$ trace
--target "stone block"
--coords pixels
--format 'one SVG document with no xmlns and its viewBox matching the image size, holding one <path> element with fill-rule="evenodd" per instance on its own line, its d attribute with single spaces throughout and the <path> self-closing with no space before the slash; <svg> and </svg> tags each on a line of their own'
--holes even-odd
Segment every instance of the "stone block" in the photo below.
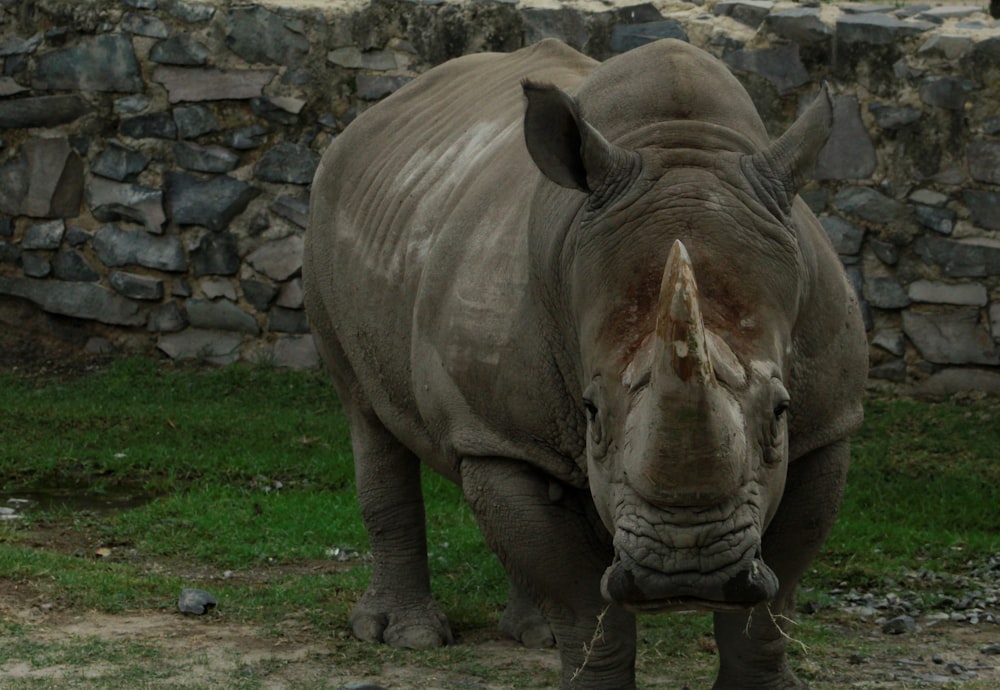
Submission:
<svg viewBox="0 0 1000 690">
<path fill-rule="evenodd" d="M 148 164 L 150 159 L 145 155 L 127 147 L 115 141 L 110 141 L 108 145 L 94 160 L 91 166 L 91 172 L 97 175 L 121 182 L 133 177 L 144 170 Z"/>
<path fill-rule="evenodd" d="M 792 9 L 773 11 L 765 17 L 765 26 L 771 31 L 778 35 L 802 46 L 814 45 L 829 41 L 833 33 L 832 28 L 826 25 L 821 18 L 819 8 L 813 7 L 797 7 Z"/>
<path fill-rule="evenodd" d="M 194 2 L 190 2 L 187 0 L 174 0 L 166 9 L 173 16 L 187 23 L 198 23 L 206 21 L 212 18 L 216 12 L 216 7 L 210 3 Z"/>
<path fill-rule="evenodd" d="M 272 357 L 274 365 L 281 368 L 304 369 L 314 369 L 319 367 L 320 359 L 312 335 L 283 336 L 275 342 Z"/>
<path fill-rule="evenodd" d="M 262 118 L 279 124 L 294 125 L 299 122 L 299 114 L 307 103 L 302 99 L 290 97 L 264 97 L 251 99 L 251 108 L 254 113 Z"/>
<path fill-rule="evenodd" d="M 118 131 L 121 135 L 135 139 L 155 138 L 172 140 L 177 138 L 177 129 L 175 121 L 170 113 L 163 112 L 138 115 L 122 120 L 119 125 Z"/>
<path fill-rule="evenodd" d="M 197 246 L 189 252 L 193 274 L 197 277 L 208 275 L 235 275 L 241 266 L 236 237 L 230 233 L 220 232 L 211 232 L 202 236 Z"/>
<path fill-rule="evenodd" d="M 320 159 L 318 154 L 305 146 L 291 143 L 280 143 L 266 151 L 255 166 L 254 173 L 256 178 L 268 182 L 298 184 L 307 184 L 311 183 Z"/>
<path fill-rule="evenodd" d="M 836 39 L 838 43 L 871 45 L 875 46 L 894 45 L 908 38 L 926 32 L 934 27 L 933 23 L 922 21 L 904 21 L 888 15 L 879 13 L 865 13 L 861 14 L 843 14 L 836 20 Z"/>
<path fill-rule="evenodd" d="M 356 78 L 357 96 L 363 100 L 372 101 L 378 100 L 394 92 L 410 81 L 411 77 L 399 75 L 365 74 L 358 74 Z"/>
<path fill-rule="evenodd" d="M 183 173 L 171 172 L 167 174 L 168 197 L 172 220 L 180 225 L 200 225 L 214 231 L 224 230 L 233 219 L 245 210 L 250 201 L 260 194 L 261 190 L 246 183 L 226 175 L 215 176 L 207 179 L 202 179 Z"/>
<path fill-rule="evenodd" d="M 65 223 L 61 220 L 54 220 L 46 222 L 33 223 L 29 226 L 21 242 L 21 248 L 25 250 L 48 250 L 57 249 L 60 245 L 65 232 Z"/>
<path fill-rule="evenodd" d="M 36 58 L 36 66 L 32 87 L 40 91 L 89 91 L 131 93 L 142 92 L 144 85 L 140 67 L 130 39 L 127 35 L 107 33 L 91 37 L 82 37 L 76 45 L 42 54 Z"/>
<path fill-rule="evenodd" d="M 743 49 L 730 52 L 724 56 L 724 61 L 735 71 L 758 75 L 774 85 L 780 95 L 788 94 L 800 86 L 809 83 L 811 79 L 800 58 L 798 44 L 788 43 L 773 47 L 753 50 Z"/>
<path fill-rule="evenodd" d="M 305 312 L 300 310 L 287 309 L 282 307 L 274 306 L 268 311 L 268 330 L 272 332 L 277 332 L 299 334 L 309 333 L 309 327 Z"/>
<path fill-rule="evenodd" d="M 880 379 L 900 383 L 906 380 L 906 365 L 904 360 L 895 360 L 877 365 L 869 369 L 868 377 L 871 379 Z"/>
<path fill-rule="evenodd" d="M 1000 230 L 1000 193 L 989 191 L 973 189 L 965 189 L 961 195 L 969 210 L 973 223 L 988 230 Z"/>
<path fill-rule="evenodd" d="M 226 25 L 226 44 L 231 50 L 249 63 L 274 64 L 280 65 L 297 64 L 309 53 L 309 42 L 302 32 L 285 18 L 278 14 L 261 7 L 235 8 L 228 15 Z"/>
<path fill-rule="evenodd" d="M 209 300 L 214 300 L 223 298 L 233 302 L 237 301 L 236 290 L 231 280 L 220 278 L 207 278 L 200 282 L 201 291 L 205 298 Z"/>
<path fill-rule="evenodd" d="M 302 267 L 302 256 L 304 245 L 303 238 L 298 235 L 292 235 L 281 240 L 277 240 L 264 244 L 250 254 L 246 260 L 254 269 L 276 281 L 283 282 L 300 272 Z"/>
<path fill-rule="evenodd" d="M 191 68 L 164 65 L 154 69 L 152 79 L 167 88 L 170 103 L 208 101 L 235 100 L 246 100 L 262 96 L 264 86 L 269 84 L 277 73 L 276 69 L 250 69 L 234 70 L 207 68 Z"/>
<path fill-rule="evenodd" d="M 59 95 L 45 95 L 19 99 L 0 100 L 0 129 L 8 129 L 52 127 L 73 122 L 93 110 L 88 102 L 78 94 L 61 94 Z"/>
<path fill-rule="evenodd" d="M 205 299 L 192 298 L 185 301 L 185 308 L 190 324 L 194 328 L 241 332 L 253 335 L 259 335 L 260 329 L 254 317 L 241 309 L 235 304 L 227 300 L 218 300 L 214 301 Z"/>
<path fill-rule="evenodd" d="M 303 309 L 303 292 L 302 279 L 299 277 L 288 281 L 281 287 L 279 295 L 275 303 L 278 306 L 290 309 Z"/>
<path fill-rule="evenodd" d="M 834 111 L 833 125 L 830 137 L 820 152 L 817 162 L 814 177 L 819 180 L 829 180 L 866 179 L 871 177 L 876 167 L 876 152 L 870 136 L 860 116 L 859 102 L 856 96 L 844 95 L 835 95 L 833 99 Z M 807 74 L 806 81 L 810 79 Z"/>
<path fill-rule="evenodd" d="M 827 234 L 837 254 L 851 256 L 857 255 L 860 251 L 864 238 L 865 230 L 836 216 L 825 216 L 820 218 L 820 222 Z"/>
<path fill-rule="evenodd" d="M 44 278 L 50 275 L 52 269 L 49 261 L 45 258 L 41 256 L 27 252 L 23 252 L 20 257 L 22 269 L 24 275 L 32 278 Z"/>
<path fill-rule="evenodd" d="M 943 235 L 949 235 L 953 232 L 956 216 L 955 212 L 946 209 L 933 207 L 916 204 L 914 206 L 915 218 L 919 224 Z"/>
<path fill-rule="evenodd" d="M 938 364 L 977 364 L 1000 365 L 1000 350 L 990 335 L 980 324 L 979 309 L 964 308 L 947 311 L 924 312 L 908 309 L 903 312 L 903 330 L 925 360 Z"/>
<path fill-rule="evenodd" d="M 87 204 L 95 218 L 103 222 L 126 220 L 142 224 L 148 232 L 158 234 L 162 232 L 162 227 L 166 220 L 163 204 L 163 194 L 160 190 L 130 183 L 117 182 L 96 176 L 91 179 L 86 191 Z"/>
<path fill-rule="evenodd" d="M 966 102 L 975 86 L 971 81 L 948 76 L 944 77 L 929 77 L 922 82 L 920 89 L 920 100 L 930 106 L 956 111 L 964 110 Z"/>
<path fill-rule="evenodd" d="M 973 238 L 954 240 L 930 236 L 924 236 L 917 239 L 914 245 L 917 255 L 928 262 L 941 266 L 946 276 L 956 278 L 981 277 L 1000 274 L 1000 240 L 988 238 Z"/>
<path fill-rule="evenodd" d="M 721 0 L 715 4 L 713 11 L 716 16 L 728 16 L 741 23 L 755 29 L 761 25 L 773 8 L 775 3 L 768 0 Z"/>
<path fill-rule="evenodd" d="M 171 358 L 179 360 L 196 359 L 219 365 L 231 364 L 239 360 L 239 351 L 243 341 L 243 335 L 233 333 L 207 330 L 187 329 L 177 333 L 170 333 L 160 336 L 157 341 L 157 347 Z"/>
<path fill-rule="evenodd" d="M 583 49 L 589 38 L 586 18 L 583 13 L 571 7 L 547 8 L 522 8 L 521 15 L 525 24 L 525 45 L 531 45 L 545 38 L 557 38 L 578 50 Z"/>
<path fill-rule="evenodd" d="M 970 142 L 966 150 L 966 156 L 971 177 L 975 180 L 991 184 L 1000 185 L 1000 142 L 996 141 L 978 140 Z"/>
<path fill-rule="evenodd" d="M 164 294 L 163 281 L 152 277 L 121 271 L 111 271 L 109 275 L 109 282 L 113 289 L 127 298 L 141 300 L 161 300 Z"/>
<path fill-rule="evenodd" d="M 985 286 L 977 283 L 953 284 L 927 280 L 918 280 L 909 285 L 907 294 L 912 302 L 976 306 L 985 306 L 988 301 L 988 294 Z"/>
<path fill-rule="evenodd" d="M 29 300 L 47 312 L 88 320 L 94 320 L 111 325 L 137 326 L 145 324 L 146 316 L 139 309 L 136 303 L 117 294 L 108 289 L 92 283 L 59 281 L 55 280 L 39 280 L 28 278 L 9 278 L 0 276 L 0 293 Z"/>
<path fill-rule="evenodd" d="M 85 256 L 77 250 L 65 248 L 57 252 L 52 262 L 52 274 L 57 279 L 66 281 L 95 282 L 99 280 L 100 275 Z"/>
<path fill-rule="evenodd" d="M 252 279 L 242 280 L 240 284 L 243 295 L 247 302 L 258 311 L 267 311 L 278 292 L 278 287 L 272 284 Z"/>
<path fill-rule="evenodd" d="M 150 60 L 156 63 L 181 66 L 202 66 L 208 62 L 209 50 L 205 44 L 184 33 L 180 33 L 154 44 L 150 51 Z"/>
<path fill-rule="evenodd" d="M 308 226 L 309 201 L 290 197 L 282 195 L 269 205 L 269 209 L 277 215 L 293 223 L 297 226 L 304 229 Z"/>
<path fill-rule="evenodd" d="M 897 329 L 884 329 L 877 332 L 874 336 L 871 344 L 880 348 L 898 357 L 902 357 L 905 352 L 905 343 L 903 333 Z"/>
<path fill-rule="evenodd" d="M 126 12 L 121 21 L 120 26 L 121 30 L 127 33 L 152 38 L 165 39 L 169 34 L 169 30 L 167 26 L 158 16 L 143 14 L 136 12 Z"/>
<path fill-rule="evenodd" d="M 948 398 L 956 394 L 965 393 L 971 390 L 982 391 L 989 393 L 1000 393 L 1000 373 L 984 369 L 970 368 L 945 368 L 933 374 L 923 381 L 912 387 L 910 393 L 919 397 L 926 397 L 938 399 Z"/>
<path fill-rule="evenodd" d="M 152 98 L 144 94 L 135 94 L 123 97 L 115 100 L 113 106 L 113 112 L 116 114 L 133 114 L 140 113 L 146 110 L 152 102 Z"/>
<path fill-rule="evenodd" d="M 137 265 L 168 272 L 185 272 L 189 267 L 180 238 L 175 236 L 155 236 L 145 232 L 123 230 L 111 223 L 98 229 L 93 238 L 93 246 L 98 257 L 106 266 L 115 267 L 130 265 Z"/>
<path fill-rule="evenodd" d="M 872 306 L 883 309 L 898 309 L 910 305 L 910 300 L 906 292 L 897 279 L 889 276 L 866 275 L 864 279 L 864 296 L 867 302 Z"/>
<path fill-rule="evenodd" d="M 227 145 L 238 150 L 249 150 L 260 147 L 265 141 L 270 129 L 262 125 L 251 125 L 229 131 L 226 135 L 226 141 Z"/>
<path fill-rule="evenodd" d="M 889 106 L 879 103 L 874 103 L 869 105 L 869 110 L 874 116 L 877 124 L 881 129 L 890 130 L 896 130 L 913 124 L 919 121 L 923 114 L 920 109 L 910 106 Z"/>
<path fill-rule="evenodd" d="M 193 139 L 205 134 L 217 131 L 221 127 L 215 114 L 208 106 L 197 104 L 195 105 L 174 107 L 172 114 L 177 128 L 177 135 L 179 139 Z"/>
<path fill-rule="evenodd" d="M 20 209 L 21 214 L 39 218 L 74 217 L 79 215 L 83 191 L 83 163 L 66 138 L 32 139 L 22 144 L 22 153 L 26 166 L 25 170 L 27 187 Z"/>
<path fill-rule="evenodd" d="M 187 327 L 188 323 L 185 315 L 176 301 L 171 301 L 161 305 L 153 310 L 150 314 L 147 329 L 151 332 L 159 332 L 163 333 L 180 331 Z"/>
<path fill-rule="evenodd" d="M 202 146 L 188 142 L 180 142 L 174 145 L 174 153 L 177 164 L 182 168 L 198 172 L 215 173 L 224 173 L 234 170 L 239 162 L 239 156 L 228 149 L 217 145 Z"/>
<path fill-rule="evenodd" d="M 661 20 L 630 24 L 617 24 L 612 30 L 610 45 L 612 51 L 620 53 L 633 49 L 660 39 L 671 38 L 685 41 L 689 40 L 687 34 L 679 22 L 671 19 L 663 19 Z"/>
</svg>

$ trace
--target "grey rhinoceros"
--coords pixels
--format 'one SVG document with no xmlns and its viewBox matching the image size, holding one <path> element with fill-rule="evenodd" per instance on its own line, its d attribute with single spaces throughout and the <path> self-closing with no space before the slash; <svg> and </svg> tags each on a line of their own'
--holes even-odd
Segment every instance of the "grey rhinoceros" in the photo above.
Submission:
<svg viewBox="0 0 1000 690">
<path fill-rule="evenodd" d="M 832 107 L 826 88 L 792 126 L 772 144 L 747 93 L 718 60 L 678 40 L 657 41 L 600 63 L 548 39 L 515 53 L 469 55 L 432 69 L 356 119 L 329 147 L 315 175 L 303 270 L 309 319 L 350 423 L 360 504 L 374 559 L 373 580 L 351 616 L 356 637 L 407 647 L 428 647 L 452 641 L 449 625 L 429 592 L 420 462 L 460 484 L 483 533 L 508 573 L 512 593 L 500 627 L 525 643 L 558 645 L 564 687 L 634 688 L 635 614 L 692 609 L 712 611 L 721 664 L 715 688 L 801 688 L 786 661 L 780 615 L 791 613 L 798 581 L 835 521 L 847 472 L 850 434 L 860 426 L 867 349 L 857 303 L 820 224 L 797 195 L 830 131 Z M 590 644 L 603 611 L 602 636 Z"/>
</svg>

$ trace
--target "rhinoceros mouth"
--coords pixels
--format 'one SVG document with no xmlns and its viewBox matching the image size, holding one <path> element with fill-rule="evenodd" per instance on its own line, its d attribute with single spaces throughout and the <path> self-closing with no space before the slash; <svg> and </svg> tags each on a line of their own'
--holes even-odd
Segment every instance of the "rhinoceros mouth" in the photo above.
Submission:
<svg viewBox="0 0 1000 690">
<path fill-rule="evenodd" d="M 667 573 L 647 568 L 619 555 L 602 577 L 602 593 L 605 598 L 637 613 L 658 613 L 686 610 L 696 610 L 714 612 L 733 612 L 744 611 L 773 598 L 777 595 L 779 583 L 776 575 L 759 557 L 759 553 L 750 558 L 742 559 L 731 567 L 712 573 Z"/>
</svg>

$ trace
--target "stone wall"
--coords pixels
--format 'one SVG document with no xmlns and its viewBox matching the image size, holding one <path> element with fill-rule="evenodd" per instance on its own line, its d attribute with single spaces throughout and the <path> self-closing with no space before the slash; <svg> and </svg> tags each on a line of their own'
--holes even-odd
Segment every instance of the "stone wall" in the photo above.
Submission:
<svg viewBox="0 0 1000 690">
<path fill-rule="evenodd" d="M 872 379 L 939 392 L 1000 386 L 1000 25 L 982 6 L 779 4 L 760 0 L 643 4 L 605 9 L 602 4 L 506 2 L 262 0 L 258 3 L 178 0 L 0 0 L 0 328 L 15 329 L 42 312 L 49 329 L 87 350 L 159 351 L 172 358 L 203 357 L 219 362 L 268 358 L 283 366 L 313 366 L 317 362 L 301 304 L 301 251 L 311 177 L 323 149 L 357 114 L 434 64 L 468 52 L 512 49 L 554 35 L 601 60 L 661 36 L 682 37 L 722 58 L 748 88 L 774 135 L 784 129 L 825 79 L 836 90 L 836 128 L 804 197 L 820 216 L 862 299 L 871 336 Z"/>
</svg>

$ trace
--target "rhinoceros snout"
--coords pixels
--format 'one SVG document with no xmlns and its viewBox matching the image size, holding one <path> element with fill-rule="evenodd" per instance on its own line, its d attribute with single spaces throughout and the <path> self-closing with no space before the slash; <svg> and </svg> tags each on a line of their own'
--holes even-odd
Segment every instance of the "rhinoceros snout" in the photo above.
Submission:
<svg viewBox="0 0 1000 690">
<path fill-rule="evenodd" d="M 602 580 L 602 594 L 606 599 L 636 612 L 663 612 L 681 610 L 734 611 L 743 610 L 772 599 L 777 595 L 779 584 L 777 576 L 760 558 L 755 557 L 743 568 L 732 575 L 720 579 L 716 576 L 684 574 L 676 575 L 654 571 L 634 563 L 627 565 L 619 558 L 607 569 Z"/>
</svg>

